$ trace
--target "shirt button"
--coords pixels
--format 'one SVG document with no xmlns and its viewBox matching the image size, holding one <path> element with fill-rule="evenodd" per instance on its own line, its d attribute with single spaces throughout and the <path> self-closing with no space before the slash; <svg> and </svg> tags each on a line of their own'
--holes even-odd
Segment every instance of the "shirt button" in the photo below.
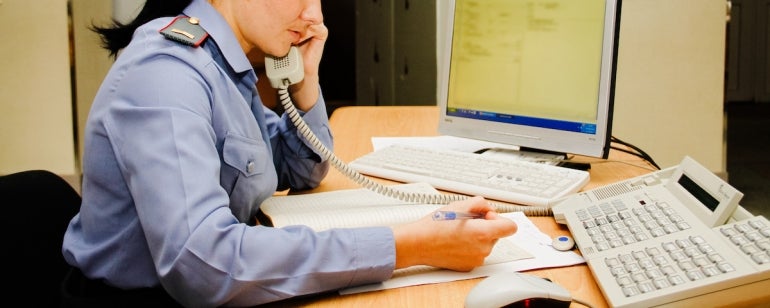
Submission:
<svg viewBox="0 0 770 308">
<path fill-rule="evenodd" d="M 253 161 L 249 161 L 247 164 L 247 172 L 249 173 L 253 173 L 255 168 L 255 163 Z"/>
</svg>

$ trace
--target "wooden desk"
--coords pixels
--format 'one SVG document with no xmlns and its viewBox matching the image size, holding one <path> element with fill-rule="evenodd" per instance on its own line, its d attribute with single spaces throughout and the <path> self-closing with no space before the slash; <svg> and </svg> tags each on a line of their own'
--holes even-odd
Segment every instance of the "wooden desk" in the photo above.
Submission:
<svg viewBox="0 0 770 308">
<path fill-rule="evenodd" d="M 348 162 L 373 150 L 370 137 L 405 136 L 437 136 L 438 110 L 435 106 L 382 107 L 356 106 L 336 109 L 330 119 L 331 128 L 333 132 L 335 153 L 342 160 Z M 289 305 L 293 306 L 297 305 L 317 307 L 462 307 L 466 296 L 472 287 L 476 285 L 480 279 L 470 279 L 461 281 L 408 287 L 372 292 L 341 296 L 335 293 L 318 295 L 276 303 L 280 306 Z M 584 189 L 589 189 L 650 172 L 652 167 L 637 157 L 618 151 L 611 151 L 609 161 L 579 156 L 579 160 L 593 163 L 590 171 L 591 181 Z M 552 269 L 532 270 L 526 272 L 542 277 L 546 277 L 569 290 L 575 297 L 592 304 L 595 308 L 608 306 L 587 266 L 579 265 Z M 336 170 L 332 170 L 320 186 L 310 192 L 316 192 L 355 188 L 359 187 Z M 568 234 L 566 226 L 557 224 L 552 217 L 531 217 L 532 221 L 544 232 L 552 236 Z M 384 183 L 391 184 L 395 182 L 381 180 Z"/>
</svg>

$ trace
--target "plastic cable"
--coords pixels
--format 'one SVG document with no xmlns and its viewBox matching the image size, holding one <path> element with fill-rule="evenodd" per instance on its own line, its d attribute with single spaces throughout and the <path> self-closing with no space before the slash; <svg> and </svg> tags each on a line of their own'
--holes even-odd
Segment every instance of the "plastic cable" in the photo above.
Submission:
<svg viewBox="0 0 770 308">
<path fill-rule="evenodd" d="M 298 130 L 316 151 L 320 152 L 323 157 L 331 162 L 335 168 L 347 177 L 363 187 L 380 194 L 407 202 L 429 204 L 447 204 L 456 201 L 464 200 L 469 198 L 468 196 L 453 194 L 435 194 L 409 193 L 397 190 L 373 181 L 350 167 L 325 146 L 315 135 L 306 124 L 297 111 L 292 102 L 287 87 L 280 87 L 278 91 L 281 103 L 287 115 Z M 523 212 L 529 216 L 552 216 L 552 212 L 549 207 L 511 205 L 489 202 L 499 212 Z"/>
</svg>

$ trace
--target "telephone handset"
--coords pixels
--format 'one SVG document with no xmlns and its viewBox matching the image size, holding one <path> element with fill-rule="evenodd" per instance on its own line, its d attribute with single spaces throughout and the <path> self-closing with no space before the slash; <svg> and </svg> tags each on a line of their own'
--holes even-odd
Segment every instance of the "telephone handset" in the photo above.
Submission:
<svg viewBox="0 0 770 308">
<path fill-rule="evenodd" d="M 265 67 L 268 78 L 272 87 L 278 89 L 288 87 L 289 85 L 297 83 L 303 80 L 304 76 L 304 69 L 301 54 L 296 46 L 292 46 L 288 54 L 284 57 L 280 57 L 267 56 L 265 59 Z"/>
<path fill-rule="evenodd" d="M 287 115 L 303 137 L 337 169 L 347 177 L 363 187 L 383 195 L 409 202 L 435 204 L 445 204 L 455 201 L 463 200 L 469 197 L 453 194 L 435 194 L 405 193 L 373 181 L 351 168 L 324 145 L 313 133 L 298 113 L 292 102 L 288 91 L 288 87 L 303 80 L 304 76 L 304 69 L 301 54 L 296 46 L 292 46 L 288 54 L 283 57 L 266 56 L 265 61 L 266 74 L 272 87 L 277 88 L 281 103 Z M 552 216 L 551 209 L 544 207 L 507 205 L 491 203 L 498 212 L 507 212 L 520 211 L 531 216 Z"/>
</svg>

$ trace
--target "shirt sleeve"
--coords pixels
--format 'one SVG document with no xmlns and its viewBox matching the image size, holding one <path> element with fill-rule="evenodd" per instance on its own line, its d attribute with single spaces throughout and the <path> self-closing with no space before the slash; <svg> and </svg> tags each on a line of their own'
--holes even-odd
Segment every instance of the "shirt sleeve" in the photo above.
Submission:
<svg viewBox="0 0 770 308">
<path fill-rule="evenodd" d="M 170 294 L 187 306 L 250 306 L 301 295 L 326 291 L 389 279 L 395 263 L 395 246 L 392 231 L 386 227 L 344 229 L 316 232 L 304 226 L 280 228 L 253 226 L 238 222 L 228 207 L 229 197 L 219 183 L 220 162 L 210 121 L 212 92 L 206 90 L 208 82 L 197 71 L 172 57 L 158 57 L 148 60 L 150 68 L 126 74 L 124 89 L 143 89 L 122 94 L 105 123 L 128 190 L 134 200 L 137 221 L 112 222 L 140 225 L 160 281 Z M 276 130 L 276 156 L 282 157 L 280 166 L 289 182 L 310 184 L 320 181 L 323 165 L 314 152 L 308 150 L 293 128 L 283 119 Z M 332 141 L 322 103 L 303 116 L 329 147 Z M 310 177 L 298 179 L 290 175 L 305 174 L 309 170 Z"/>
<path fill-rule="evenodd" d="M 330 165 L 320 152 L 316 151 L 308 140 L 302 134 L 291 121 L 286 113 L 279 117 L 272 111 L 265 108 L 268 129 L 274 153 L 274 162 L 278 176 L 278 190 L 283 190 L 288 188 L 302 190 L 317 187 L 328 172 Z M 319 98 L 315 105 L 307 112 L 298 111 L 299 114 L 316 137 L 329 151 L 333 152 L 333 139 L 329 125 L 327 112 L 324 99 L 319 90 Z"/>
</svg>

